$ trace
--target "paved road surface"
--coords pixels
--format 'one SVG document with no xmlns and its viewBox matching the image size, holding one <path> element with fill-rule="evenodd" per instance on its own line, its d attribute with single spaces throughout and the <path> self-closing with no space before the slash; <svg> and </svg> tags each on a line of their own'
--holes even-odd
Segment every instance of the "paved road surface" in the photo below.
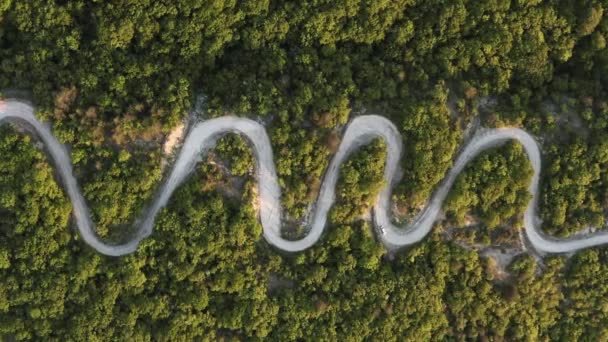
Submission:
<svg viewBox="0 0 608 342">
<path fill-rule="evenodd" d="M 134 252 L 141 241 L 152 233 L 156 215 L 166 205 L 174 191 L 194 169 L 195 165 L 206 151 L 214 146 L 220 136 L 229 132 L 240 134 L 249 140 L 255 155 L 260 207 L 259 213 L 264 237 L 269 243 L 282 250 L 293 252 L 305 250 L 317 242 L 321 236 L 326 224 L 328 212 L 333 204 L 340 166 L 351 153 L 375 138 L 382 138 L 386 143 L 388 151 L 384 175 L 387 185 L 381 192 L 374 207 L 373 221 L 384 244 L 391 249 L 413 244 L 423 239 L 430 231 L 439 214 L 442 204 L 457 176 L 472 159 L 482 151 L 501 144 L 508 140 L 517 140 L 523 145 L 535 171 L 529 189 L 533 196 L 528 205 L 524 218 L 526 236 L 533 248 L 542 253 L 564 253 L 608 243 L 608 232 L 600 232 L 568 239 L 558 239 L 547 236 L 539 230 L 540 224 L 537 213 L 538 189 L 541 166 L 540 150 L 536 141 L 531 135 L 518 128 L 485 129 L 479 131 L 462 150 L 451 169 L 435 192 L 427 205 L 410 225 L 400 227 L 393 225 L 390 219 L 390 199 L 393 185 L 397 182 L 396 176 L 403 148 L 401 136 L 394 124 L 381 116 L 369 115 L 355 117 L 346 128 L 342 141 L 327 170 L 308 225 L 310 229 L 302 239 L 292 241 L 281 237 L 281 219 L 280 192 L 269 138 L 264 127 L 251 119 L 226 116 L 201 122 L 195 125 L 186 138 L 172 171 L 149 209 L 136 233 L 127 243 L 119 245 L 108 244 L 99 238 L 90 217 L 90 213 L 73 173 L 72 165 L 66 147 L 53 136 L 48 125 L 37 120 L 32 105 L 16 100 L 0 101 L 0 123 L 13 122 L 27 123 L 37 132 L 55 166 L 73 206 L 73 214 L 80 234 L 85 242 L 100 253 L 113 256 L 120 256 Z"/>
</svg>

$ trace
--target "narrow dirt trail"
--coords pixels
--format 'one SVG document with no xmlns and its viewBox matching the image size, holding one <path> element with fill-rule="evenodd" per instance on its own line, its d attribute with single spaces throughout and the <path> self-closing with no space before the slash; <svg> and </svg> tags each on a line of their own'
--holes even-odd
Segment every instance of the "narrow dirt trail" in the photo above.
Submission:
<svg viewBox="0 0 608 342">
<path fill-rule="evenodd" d="M 100 253 L 112 256 L 120 256 L 134 252 L 142 240 L 152 234 L 156 215 L 167 203 L 173 193 L 194 169 L 195 165 L 209 149 L 214 146 L 218 138 L 227 133 L 237 133 L 249 140 L 255 156 L 260 208 L 259 212 L 264 237 L 269 243 L 282 250 L 292 252 L 305 250 L 317 242 L 325 229 L 328 213 L 335 200 L 335 190 L 339 175 L 339 168 L 352 152 L 376 138 L 384 140 L 388 149 L 384 175 L 387 184 L 381 192 L 374 206 L 373 220 L 382 241 L 388 248 L 396 248 L 413 244 L 420 241 L 429 233 L 438 217 L 442 204 L 458 175 L 470 161 L 483 151 L 501 144 L 509 140 L 516 140 L 522 144 L 532 164 L 534 172 L 529 191 L 533 195 L 524 214 L 525 234 L 531 245 L 540 253 L 565 253 L 608 243 L 608 232 L 599 232 L 567 239 L 549 237 L 540 231 L 540 220 L 537 214 L 541 165 L 541 154 L 536 139 L 519 128 L 483 129 L 477 133 L 462 150 L 451 169 L 434 193 L 430 201 L 412 223 L 404 227 L 392 225 L 389 214 L 392 189 L 397 181 L 396 177 L 403 148 L 401 136 L 394 124 L 382 116 L 370 115 L 360 116 L 352 120 L 347 127 L 338 150 L 332 159 L 326 173 L 308 225 L 310 229 L 302 239 L 292 241 L 281 237 L 281 220 L 280 191 L 269 138 L 264 127 L 251 119 L 226 116 L 201 122 L 195 125 L 186 138 L 171 173 L 146 213 L 139 228 L 127 243 L 119 245 L 109 244 L 101 240 L 95 231 L 90 212 L 74 176 L 71 161 L 66 147 L 53 136 L 48 125 L 36 119 L 32 105 L 16 100 L 0 101 L 0 124 L 8 122 L 25 122 L 34 129 L 45 146 L 69 197 L 73 206 L 73 214 L 80 234 L 85 242 Z"/>
</svg>

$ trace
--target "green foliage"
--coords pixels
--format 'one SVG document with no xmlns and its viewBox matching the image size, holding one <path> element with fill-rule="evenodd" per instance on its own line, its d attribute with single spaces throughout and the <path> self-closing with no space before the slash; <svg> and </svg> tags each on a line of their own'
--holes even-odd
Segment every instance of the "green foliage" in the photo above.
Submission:
<svg viewBox="0 0 608 342">
<path fill-rule="evenodd" d="M 409 114 L 403 118 L 402 130 L 404 139 L 404 155 L 402 159 L 402 166 L 404 170 L 404 178 L 398 185 L 395 198 L 401 205 L 408 206 L 410 212 L 413 208 L 425 203 L 436 186 L 441 180 L 452 163 L 452 159 L 460 142 L 461 132 L 455 128 L 446 104 L 447 90 L 440 85 L 436 85 L 432 97 L 417 101 L 409 98 L 413 102 L 406 102 L 407 106 L 404 111 Z"/>
<path fill-rule="evenodd" d="M 564 284 L 566 297 L 571 299 L 564 307 L 564 323 L 556 330 L 555 337 L 573 340 L 601 340 L 608 337 L 608 314 L 607 289 L 604 281 L 607 275 L 608 265 L 606 252 L 602 250 L 588 250 L 575 255 L 566 275 Z"/>
<path fill-rule="evenodd" d="M 285 2 L 277 1 L 120 1 L 0 0 L 0 87 L 7 96 L 26 96 L 38 105 L 40 117 L 52 123 L 54 134 L 70 146 L 73 163 L 101 236 L 119 241 L 152 195 L 164 172 L 159 148 L 165 134 L 187 115 L 194 98 L 204 92 L 209 115 L 260 115 L 268 125 L 289 225 L 300 220 L 316 196 L 327 164 L 352 113 L 374 112 L 388 117 L 399 126 L 404 139 L 403 178 L 393 193 L 398 216 L 412 216 L 442 180 L 462 142 L 462 130 L 479 112 L 484 126 L 519 125 L 541 138 L 544 157 L 540 209 L 546 232 L 564 237 L 590 225 L 603 227 L 608 185 L 608 110 L 606 89 L 608 20 L 605 1 L 479 1 L 357 0 Z M 207 160 L 178 191 L 158 219 L 154 233 L 135 254 L 119 259 L 102 257 L 87 248 L 71 230 L 70 205 L 42 153 L 32 146 L 32 138 L 1 130 L 0 135 L 0 321 L 0 337 L 10 340 L 476 340 L 604 340 L 608 338 L 606 292 L 607 257 L 604 249 L 583 251 L 569 260 L 519 257 L 506 269 L 497 261 L 445 241 L 436 233 L 408 250 L 387 252 L 375 239 L 369 223 L 358 219 L 369 208 L 381 187 L 386 148 L 377 141 L 356 152 L 342 167 L 336 206 L 332 208 L 329 231 L 314 248 L 295 255 L 282 255 L 265 244 L 253 205 L 252 157 L 244 140 L 233 136 L 223 138 Z M 460 224 L 467 212 L 478 216 L 487 235 L 520 225 L 514 220 L 527 204 L 530 166 L 518 144 L 509 144 L 477 158 L 458 179 L 444 207 L 450 220 Z M 485 104 L 488 94 L 500 104 L 495 108 Z"/>
<path fill-rule="evenodd" d="M 53 334 L 53 323 L 66 317 L 65 300 L 70 287 L 72 274 L 77 273 L 74 262 L 80 248 L 67 228 L 71 210 L 70 204 L 59 185 L 53 181 L 53 168 L 44 161 L 44 155 L 33 147 L 30 138 L 16 135 L 3 128 L 0 132 L 0 153 L 3 157 L 0 161 L 0 274 L 3 280 L 0 284 L 0 335 L 11 335 L 21 340 L 26 339 L 47 338 Z"/>
<path fill-rule="evenodd" d="M 271 132 L 275 161 L 282 189 L 285 193 L 282 199 L 282 203 L 290 216 L 297 219 L 303 216 L 310 202 L 315 198 L 321 183 L 322 175 L 328 165 L 329 150 L 327 144 L 323 144 L 321 133 L 293 126 L 287 123 L 288 117 L 280 117 L 280 123 Z"/>
<path fill-rule="evenodd" d="M 336 203 L 329 216 L 330 221 L 334 223 L 347 223 L 356 220 L 365 210 L 369 210 L 374 203 L 382 187 L 386 185 L 383 180 L 384 178 L 384 167 L 386 160 L 386 148 L 383 140 L 374 140 L 371 144 L 366 146 L 352 155 L 347 162 L 341 165 L 340 173 L 339 190 L 336 194 Z"/>
<path fill-rule="evenodd" d="M 214 149 L 222 159 L 229 161 L 228 169 L 231 175 L 236 176 L 244 176 L 249 173 L 249 169 L 253 167 L 253 158 L 246 141 L 238 136 L 232 135 L 222 137 Z"/>
<path fill-rule="evenodd" d="M 457 225 L 464 225 L 465 217 L 474 207 L 474 214 L 479 217 L 481 223 L 490 228 L 494 228 L 501 224 L 504 224 L 514 216 L 523 214 L 531 197 L 528 189 L 532 176 L 533 170 L 521 145 L 514 143 L 510 143 L 494 151 L 486 152 L 479 156 L 471 163 L 467 167 L 457 179 L 448 196 L 444 205 L 444 209 L 449 218 L 454 219 Z"/>
<path fill-rule="evenodd" d="M 371 339 L 404 340 L 477 339 L 545 339 L 551 336 L 602 336 L 601 328 L 584 328 L 603 325 L 595 312 L 601 309 L 601 292 L 589 297 L 601 279 L 587 280 L 601 270 L 602 261 L 585 255 L 597 256 L 597 251 L 587 251 L 569 265 L 565 296 L 560 291 L 562 259 L 548 259 L 540 273 L 533 258 L 521 258 L 510 266 L 513 279 L 496 283 L 491 261 L 480 259 L 477 253 L 445 242 L 436 234 L 417 246 L 387 258 L 384 247 L 374 240 L 371 227 L 361 220 L 350 224 L 334 223 L 321 243 L 300 254 L 282 257 L 260 241 L 261 228 L 251 203 L 253 195 L 252 179 L 247 175 L 243 197 L 230 199 L 206 185 L 209 177 L 221 179 L 226 175 L 212 176 L 204 166 L 176 192 L 169 206 L 159 216 L 153 236 L 143 242 L 137 253 L 119 259 L 103 257 L 81 246 L 66 229 L 70 204 L 51 177 L 51 169 L 27 139 L 3 131 L 0 148 L 4 157 L 0 182 L 4 194 L 23 192 L 17 197 L 36 199 L 25 209 L 22 203 L 3 196 L 0 255 L 0 272 L 5 280 L 0 286 L 0 334 L 23 340 L 35 339 L 102 340 L 124 338 L 141 340 L 208 339 Z M 384 146 L 378 140 L 351 157 L 341 173 L 358 171 L 358 182 L 349 182 L 349 177 L 341 178 L 339 190 L 347 187 L 369 191 L 374 197 L 381 182 Z M 360 197 L 349 195 L 340 199 L 334 209 L 338 212 L 359 212 L 368 206 Z M 243 148 L 241 139 L 223 139 L 218 152 Z M 500 148 L 507 155 L 516 151 L 518 144 Z M 31 212 L 39 212 L 45 219 L 20 220 L 31 217 Z"/>
<path fill-rule="evenodd" d="M 545 169 L 545 185 L 542 199 L 544 226 L 546 230 L 552 234 L 567 236 L 586 226 L 602 227 L 604 223 L 604 208 L 606 204 L 606 189 L 608 185 L 608 156 L 606 148 L 607 140 L 598 135 L 599 139 L 586 142 L 581 139 L 576 139 L 566 145 L 552 145 L 548 152 L 550 162 Z"/>
<path fill-rule="evenodd" d="M 92 211 L 93 219 L 97 226 L 97 234 L 107 238 L 112 238 L 109 234 L 119 238 L 129 235 L 124 230 L 142 210 L 144 205 L 152 196 L 153 192 L 161 178 L 161 171 L 158 166 L 159 160 L 155 156 L 139 152 L 134 156 L 124 150 L 118 153 L 110 151 L 103 163 L 99 161 L 95 163 L 94 171 L 83 186 L 83 194 L 88 201 L 93 204 Z"/>
<path fill-rule="evenodd" d="M 591 34 L 599 24 L 602 18 L 603 12 L 603 8 L 601 4 L 598 3 L 588 8 L 580 19 L 579 25 L 577 29 L 578 36 L 585 36 Z"/>
</svg>

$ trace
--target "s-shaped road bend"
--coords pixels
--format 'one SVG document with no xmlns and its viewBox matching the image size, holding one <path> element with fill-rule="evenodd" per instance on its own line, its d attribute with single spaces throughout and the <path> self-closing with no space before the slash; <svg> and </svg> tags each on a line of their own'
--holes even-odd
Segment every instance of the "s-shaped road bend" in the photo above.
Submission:
<svg viewBox="0 0 608 342">
<path fill-rule="evenodd" d="M 76 225 L 83 240 L 98 252 L 109 256 L 120 256 L 134 252 L 142 240 L 152 234 L 156 215 L 165 206 L 176 189 L 194 169 L 195 165 L 208 150 L 213 147 L 220 136 L 227 133 L 241 134 L 250 142 L 256 161 L 255 169 L 260 203 L 259 214 L 265 239 L 276 248 L 290 252 L 306 250 L 317 242 L 325 229 L 328 213 L 335 200 L 335 190 L 339 174 L 339 167 L 352 152 L 376 138 L 384 140 L 388 150 L 384 172 L 385 186 L 381 191 L 373 208 L 373 220 L 380 233 L 379 237 L 387 247 L 394 248 L 415 244 L 421 240 L 429 233 L 438 217 L 443 203 L 457 176 L 471 160 L 481 152 L 510 140 L 515 140 L 522 144 L 533 167 L 533 176 L 529 189 L 532 196 L 524 215 L 525 234 L 532 247 L 540 253 L 565 253 L 608 243 L 608 232 L 598 232 L 566 239 L 559 239 L 547 236 L 539 228 L 541 223 L 537 213 L 539 179 L 541 168 L 541 154 L 537 142 L 530 134 L 518 128 L 483 129 L 476 133 L 461 151 L 454 164 L 436 190 L 427 205 L 413 221 L 404 227 L 395 226 L 390 219 L 390 200 L 398 169 L 403 147 L 401 135 L 393 123 L 383 117 L 375 115 L 358 116 L 351 121 L 346 128 L 340 145 L 327 170 L 310 219 L 307 223 L 310 228 L 305 236 L 299 240 L 288 240 L 281 236 L 281 218 L 280 191 L 269 138 L 264 127 L 253 120 L 231 116 L 225 116 L 197 123 L 187 136 L 167 180 L 161 187 L 158 195 L 146 212 L 135 234 L 125 244 L 115 245 L 104 242 L 96 233 L 90 212 L 74 176 L 71 162 L 67 149 L 52 135 L 49 125 L 41 122 L 35 117 L 33 106 L 18 100 L 0 100 L 0 125 L 8 122 L 25 123 L 33 129 L 44 144 L 71 201 Z"/>
</svg>

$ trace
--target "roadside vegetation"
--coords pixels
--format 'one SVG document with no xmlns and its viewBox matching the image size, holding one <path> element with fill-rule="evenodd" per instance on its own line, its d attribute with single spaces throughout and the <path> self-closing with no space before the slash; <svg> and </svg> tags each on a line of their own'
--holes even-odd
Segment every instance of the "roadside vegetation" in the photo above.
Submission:
<svg viewBox="0 0 608 342">
<path fill-rule="evenodd" d="M 205 94 L 205 115 L 257 115 L 268 124 L 289 225 L 297 228 L 317 194 L 323 172 L 340 141 L 341 130 L 354 114 L 375 112 L 390 118 L 401 131 L 404 143 L 403 176 L 394 193 L 396 218 L 415 216 L 449 168 L 471 125 L 518 126 L 536 134 L 542 141 L 544 163 L 539 207 L 546 233 L 566 237 L 591 226 L 603 229 L 608 201 L 608 74 L 608 3 L 604 1 L 419 1 L 415 0 L 263 1 L 186 1 L 165 4 L 155 1 L 30 1 L 0 0 L 0 88 L 6 96 L 18 95 L 36 102 L 40 117 L 52 123 L 54 134 L 70 147 L 75 170 L 101 236 L 109 240 L 123 239 L 164 176 L 161 147 L 167 134 L 186 117 L 198 94 Z M 582 251 L 571 258 L 555 257 L 538 262 L 531 256 L 520 256 L 505 267 L 458 244 L 492 245 L 513 244 L 529 194 L 526 190 L 531 168 L 518 144 L 508 144 L 481 155 L 463 171 L 444 206 L 446 218 L 426 240 L 409 249 L 389 253 L 376 241 L 370 222 L 363 220 L 381 186 L 385 147 L 376 141 L 353 154 L 341 170 L 337 202 L 331 213 L 329 229 L 318 244 L 304 252 L 287 256 L 266 245 L 256 216 L 252 158 L 243 139 L 225 137 L 194 175 L 178 190 L 157 221 L 154 234 L 133 254 L 123 258 L 100 257 L 81 242 L 72 225 L 70 204 L 35 138 L 4 126 L 0 138 L 0 337 L 22 340 L 166 340 L 183 339 L 364 340 L 604 340 L 608 338 L 605 280 L 608 266 L 607 247 Z M 448 230 L 457 240 L 443 239 Z"/>
</svg>

